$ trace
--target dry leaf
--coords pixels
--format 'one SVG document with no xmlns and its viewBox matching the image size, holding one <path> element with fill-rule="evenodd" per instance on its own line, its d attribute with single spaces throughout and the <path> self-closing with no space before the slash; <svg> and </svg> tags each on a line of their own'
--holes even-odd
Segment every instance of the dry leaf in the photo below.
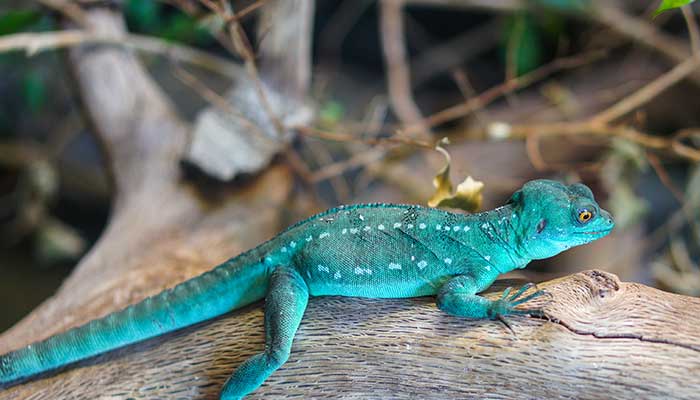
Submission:
<svg viewBox="0 0 700 400">
<path fill-rule="evenodd" d="M 436 189 L 435 192 L 428 202 L 429 207 L 447 207 L 461 209 L 470 212 L 477 212 L 481 207 L 483 198 L 482 191 L 484 186 L 483 182 L 475 180 L 470 176 L 457 186 L 457 190 L 453 194 L 453 188 L 449 176 L 451 160 L 449 153 L 439 145 L 435 148 L 446 157 L 446 164 L 438 173 L 433 180 L 433 184 Z"/>
</svg>

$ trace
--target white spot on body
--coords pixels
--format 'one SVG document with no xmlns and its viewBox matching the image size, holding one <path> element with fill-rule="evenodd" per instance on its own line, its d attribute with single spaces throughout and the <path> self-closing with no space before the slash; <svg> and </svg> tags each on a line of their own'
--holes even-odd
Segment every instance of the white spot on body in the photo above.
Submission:
<svg viewBox="0 0 700 400">
<path fill-rule="evenodd" d="M 287 253 L 288 250 L 286 246 L 284 247 L 282 247 L 281 250 L 282 253 Z"/>
<path fill-rule="evenodd" d="M 372 270 L 367 268 L 356 267 L 354 271 L 356 275 L 363 275 L 365 274 L 370 275 L 372 274 Z"/>
<path fill-rule="evenodd" d="M 436 225 L 436 230 L 440 231 L 442 228 L 443 227 L 439 224 Z"/>
<path fill-rule="evenodd" d="M 492 256 L 487 256 L 489 255 L 485 256 L 484 258 L 486 261 L 490 261 L 491 257 Z"/>
<path fill-rule="evenodd" d="M 488 223 L 483 223 L 481 226 L 481 228 L 488 229 L 489 227 Z"/>
<path fill-rule="evenodd" d="M 452 263 L 452 259 L 450 258 L 446 258 L 445 257 L 444 262 L 449 265 Z"/>
<path fill-rule="evenodd" d="M 363 230 L 366 231 L 370 231 L 371 229 L 371 227 L 369 226 L 365 226 Z"/>
<path fill-rule="evenodd" d="M 399 222 L 393 224 L 393 228 L 397 228 L 401 227 L 401 223 L 397 223 Z"/>
<path fill-rule="evenodd" d="M 426 224 L 424 223 L 420 223 L 419 225 L 419 229 L 424 229 L 426 228 Z"/>
<path fill-rule="evenodd" d="M 317 267 L 319 272 L 330 272 L 329 268 L 326 266 L 320 265 L 320 263 Z"/>
<path fill-rule="evenodd" d="M 384 228 L 386 227 L 382 224 L 378 225 L 377 229 L 382 230 L 386 229 Z"/>
<path fill-rule="evenodd" d="M 466 232 L 470 230 L 471 228 L 469 226 L 465 226 L 464 228 L 464 232 Z"/>
<path fill-rule="evenodd" d="M 407 224 L 407 228 L 410 229 L 411 229 L 415 226 L 412 224 Z"/>
<path fill-rule="evenodd" d="M 411 256 L 411 261 L 415 261 L 415 256 Z"/>
<path fill-rule="evenodd" d="M 328 232 L 324 232 L 319 235 L 319 239 L 321 239 L 329 236 L 329 233 Z"/>
<path fill-rule="evenodd" d="M 306 236 L 306 241 L 308 242 L 312 241 L 313 237 L 312 236 L 308 236 L 307 238 Z"/>
<path fill-rule="evenodd" d="M 489 271 L 491 270 L 491 267 L 488 265 L 486 265 L 485 268 L 488 272 Z"/>
<path fill-rule="evenodd" d="M 355 234 L 359 232 L 359 230 L 355 228 L 351 228 L 350 231 L 351 234 Z"/>
<path fill-rule="evenodd" d="M 454 228 L 453 226 L 453 231 L 456 232 L 460 230 L 462 228 L 459 226 L 455 226 Z"/>
<path fill-rule="evenodd" d="M 295 248 L 297 244 L 295 241 L 291 241 L 293 242 L 289 242 L 291 243 L 289 244 L 291 248 Z"/>
<path fill-rule="evenodd" d="M 341 274 L 340 271 L 336 271 L 333 277 L 337 280 L 341 278 Z"/>
<path fill-rule="evenodd" d="M 346 234 L 348 230 L 346 229 L 348 228 L 343 228 L 345 229 L 342 229 L 341 233 L 344 234 Z"/>
<path fill-rule="evenodd" d="M 364 216 L 360 214 L 359 217 L 360 220 L 364 221 L 365 220 Z"/>
<path fill-rule="evenodd" d="M 389 269 L 392 270 L 401 270 L 402 268 L 400 264 L 394 263 L 390 263 L 388 266 Z"/>
<path fill-rule="evenodd" d="M 444 226 L 444 230 L 446 231 L 449 231 L 450 229 L 450 227 L 448 226 Z"/>
<path fill-rule="evenodd" d="M 417 265 L 419 269 L 423 269 L 427 266 L 427 262 L 424 260 L 420 260 L 422 261 L 419 261 Z"/>
</svg>

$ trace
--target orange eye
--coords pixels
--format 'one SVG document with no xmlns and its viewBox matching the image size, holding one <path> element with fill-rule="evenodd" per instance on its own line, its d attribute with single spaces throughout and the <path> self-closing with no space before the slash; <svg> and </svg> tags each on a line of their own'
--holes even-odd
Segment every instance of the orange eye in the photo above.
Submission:
<svg viewBox="0 0 700 400">
<path fill-rule="evenodd" d="M 580 210 L 578 214 L 578 218 L 579 222 L 584 223 L 589 221 L 593 216 L 593 215 L 589 210 L 585 209 L 581 210 Z"/>
</svg>

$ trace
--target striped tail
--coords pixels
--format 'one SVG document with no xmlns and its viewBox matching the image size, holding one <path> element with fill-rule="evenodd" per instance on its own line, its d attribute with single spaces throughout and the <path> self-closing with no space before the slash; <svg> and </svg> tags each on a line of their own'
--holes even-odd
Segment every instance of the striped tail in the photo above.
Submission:
<svg viewBox="0 0 700 400">
<path fill-rule="evenodd" d="M 224 263 L 212 270 L 132 306 L 63 333 L 0 356 L 0 387 L 13 382 L 131 344 L 210 319 L 263 298 L 267 290 L 271 269 L 259 262 L 249 262 L 254 256 L 247 252 Z"/>
</svg>

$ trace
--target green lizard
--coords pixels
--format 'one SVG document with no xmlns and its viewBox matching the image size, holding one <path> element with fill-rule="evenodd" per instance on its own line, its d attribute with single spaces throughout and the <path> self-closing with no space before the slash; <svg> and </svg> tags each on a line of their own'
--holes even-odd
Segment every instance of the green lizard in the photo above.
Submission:
<svg viewBox="0 0 700 400">
<path fill-rule="evenodd" d="M 437 307 L 450 314 L 470 318 L 498 318 L 505 315 L 535 312 L 516 307 L 540 295 L 541 290 L 525 296 L 531 285 L 526 285 L 512 294 L 509 287 L 498 301 L 476 295 L 489 287 L 500 274 L 526 266 L 531 260 L 551 257 L 571 247 L 591 242 L 608 234 L 614 225 L 611 215 L 597 205 L 590 190 L 583 184 L 565 185 L 551 180 L 537 180 L 526 183 L 503 207 L 477 214 L 465 215 L 411 205 L 375 204 L 342 206 L 312 217 L 289 228 L 271 240 L 224 263 L 212 270 L 123 310 L 7 354 L 0 356 L 0 385 L 6 386 L 40 373 L 212 318 L 265 298 L 265 350 L 241 364 L 222 388 L 221 399 L 237 399 L 255 390 L 288 359 L 295 333 L 302 319 L 309 296 L 339 295 L 378 298 L 400 298 L 437 295 Z"/>
</svg>

